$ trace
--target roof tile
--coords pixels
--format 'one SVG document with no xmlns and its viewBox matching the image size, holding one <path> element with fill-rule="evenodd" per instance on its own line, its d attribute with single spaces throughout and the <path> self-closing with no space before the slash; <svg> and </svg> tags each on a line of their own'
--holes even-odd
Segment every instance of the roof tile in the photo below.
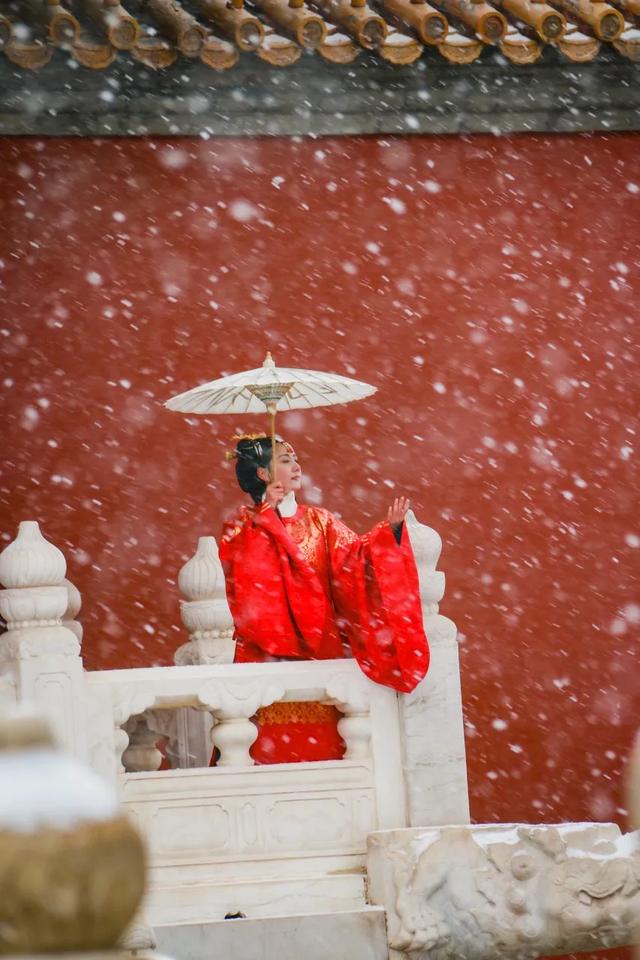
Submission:
<svg viewBox="0 0 640 960">
<path fill-rule="evenodd" d="M 16 66 L 38 70 L 50 61 L 56 47 L 66 50 L 83 66 L 103 70 L 118 56 L 128 55 L 154 69 L 169 67 L 180 56 L 200 59 L 214 70 L 227 70 L 236 64 L 241 53 L 254 53 L 275 67 L 287 67 L 298 61 L 306 47 L 334 64 L 350 64 L 363 49 L 375 50 L 382 59 L 399 66 L 418 61 L 426 46 L 434 46 L 445 59 L 457 64 L 473 63 L 487 46 L 496 46 L 513 63 L 523 67 L 538 61 L 546 44 L 553 45 L 563 57 L 578 63 L 595 59 L 604 43 L 628 60 L 640 61 L 640 0 L 509 0 L 307 0 L 156 0 L 8 0 L 0 17 L 0 49 Z"/>
</svg>

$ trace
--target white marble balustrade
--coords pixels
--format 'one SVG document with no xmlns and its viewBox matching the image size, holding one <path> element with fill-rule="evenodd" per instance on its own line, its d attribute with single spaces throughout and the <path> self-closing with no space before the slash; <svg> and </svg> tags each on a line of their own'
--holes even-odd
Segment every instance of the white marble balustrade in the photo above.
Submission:
<svg viewBox="0 0 640 960">
<path fill-rule="evenodd" d="M 109 779 L 127 767 L 131 773 L 139 770 L 137 760 L 123 765 L 123 755 L 128 751 L 130 734 L 135 734 L 137 722 L 143 721 L 143 740 L 153 751 L 160 737 L 177 740 L 173 753 L 176 768 L 207 767 L 213 746 L 219 748 L 220 756 L 213 774 L 225 767 L 245 769 L 254 766 L 249 751 L 258 734 L 252 719 L 258 709 L 280 701 L 318 701 L 335 704 L 344 716 L 338 727 L 347 747 L 345 758 L 372 763 L 375 757 L 379 769 L 382 821 L 390 823 L 405 811 L 406 803 L 403 787 L 401 732 L 397 696 L 393 691 L 367 680 L 353 660 L 234 664 L 102 671 L 85 674 L 90 715 L 88 725 L 89 759 L 93 767 Z M 213 718 L 211 741 L 193 763 L 189 742 L 181 741 L 175 712 L 187 708 Z"/>
<path fill-rule="evenodd" d="M 412 695 L 404 697 L 369 681 L 352 660 L 234 664 L 232 630 L 215 539 L 202 536 L 195 555 L 180 571 L 181 615 L 190 640 L 176 652 L 176 666 L 85 673 L 80 654 L 79 594 L 66 578 L 65 558 L 32 521 L 21 524 L 17 538 L 0 554 L 0 612 L 9 628 L 0 638 L 0 705 L 30 700 L 49 717 L 62 743 L 110 781 L 117 780 L 125 806 L 140 825 L 150 846 L 152 880 L 147 911 L 150 921 L 183 922 L 216 918 L 242 908 L 257 917 L 280 912 L 348 910 L 363 905 L 366 838 L 372 831 L 468 821 L 466 778 L 455 626 L 437 611 L 444 591 L 444 575 L 435 569 L 441 548 L 440 537 L 410 516 L 407 523 L 416 557 L 425 625 L 433 654 L 429 674 Z M 335 704 L 343 715 L 338 726 L 347 748 L 342 761 L 255 766 L 249 752 L 258 733 L 252 719 L 258 709 L 277 702 L 307 700 Z M 173 769 L 160 770 L 162 745 Z M 214 769 L 208 765 L 214 746 L 220 752 Z"/>
<path fill-rule="evenodd" d="M 366 680 L 353 660 L 302 663 L 230 664 L 95 672 L 86 676 L 88 701 L 94 708 L 88 731 L 91 764 L 106 776 L 117 775 L 124 803 L 149 841 L 154 882 L 146 910 L 151 923 L 161 916 L 164 922 L 219 918 L 238 907 L 258 915 L 272 911 L 276 900 L 292 911 L 302 904 L 299 877 L 304 875 L 314 891 L 312 897 L 322 909 L 351 909 L 364 902 L 363 877 L 367 835 L 373 830 L 407 824 L 407 798 L 402 766 L 402 737 L 396 693 Z M 344 715 L 339 728 L 348 748 L 344 760 L 255 766 L 248 751 L 258 733 L 251 719 L 259 708 L 276 702 L 307 700 L 334 703 Z M 212 719 L 212 737 L 196 765 L 188 764 L 189 741 L 180 742 L 179 718 L 185 712 Z M 158 731 L 173 745 L 174 769 L 159 772 Z M 215 768 L 207 767 L 213 743 L 221 752 Z"/>
</svg>

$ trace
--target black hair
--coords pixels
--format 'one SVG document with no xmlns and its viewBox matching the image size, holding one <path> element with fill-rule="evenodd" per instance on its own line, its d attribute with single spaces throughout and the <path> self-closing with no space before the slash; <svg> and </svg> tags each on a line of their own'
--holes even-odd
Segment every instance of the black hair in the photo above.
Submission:
<svg viewBox="0 0 640 960">
<path fill-rule="evenodd" d="M 251 496 L 255 504 L 261 503 L 266 489 L 266 483 L 258 477 L 257 471 L 261 467 L 269 470 L 272 458 L 272 444 L 271 437 L 265 436 L 252 439 L 241 438 L 236 445 L 236 475 L 240 488 Z"/>
</svg>

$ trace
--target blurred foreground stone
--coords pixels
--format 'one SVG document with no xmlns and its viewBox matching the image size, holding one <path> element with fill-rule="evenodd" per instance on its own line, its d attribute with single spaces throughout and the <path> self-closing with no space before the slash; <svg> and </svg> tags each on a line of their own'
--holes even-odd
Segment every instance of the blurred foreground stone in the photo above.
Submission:
<svg viewBox="0 0 640 960">
<path fill-rule="evenodd" d="M 129 819 L 120 812 L 113 793 L 100 778 L 77 761 L 56 751 L 47 723 L 34 715 L 16 713 L 0 715 L 0 955 L 109 951 L 108 956 L 116 956 L 118 941 L 138 907 L 144 890 L 145 858 L 142 840 Z"/>
</svg>

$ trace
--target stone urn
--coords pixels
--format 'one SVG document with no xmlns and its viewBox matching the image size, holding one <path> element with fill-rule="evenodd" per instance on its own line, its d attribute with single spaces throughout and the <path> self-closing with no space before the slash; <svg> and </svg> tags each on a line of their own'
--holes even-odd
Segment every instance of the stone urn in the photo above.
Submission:
<svg viewBox="0 0 640 960">
<path fill-rule="evenodd" d="M 129 820 L 120 812 L 114 794 L 102 780 L 76 760 L 56 750 L 47 723 L 35 715 L 16 713 L 0 715 L 0 955 L 99 950 L 113 948 L 135 913 L 144 891 L 145 857 L 142 841 Z"/>
</svg>

